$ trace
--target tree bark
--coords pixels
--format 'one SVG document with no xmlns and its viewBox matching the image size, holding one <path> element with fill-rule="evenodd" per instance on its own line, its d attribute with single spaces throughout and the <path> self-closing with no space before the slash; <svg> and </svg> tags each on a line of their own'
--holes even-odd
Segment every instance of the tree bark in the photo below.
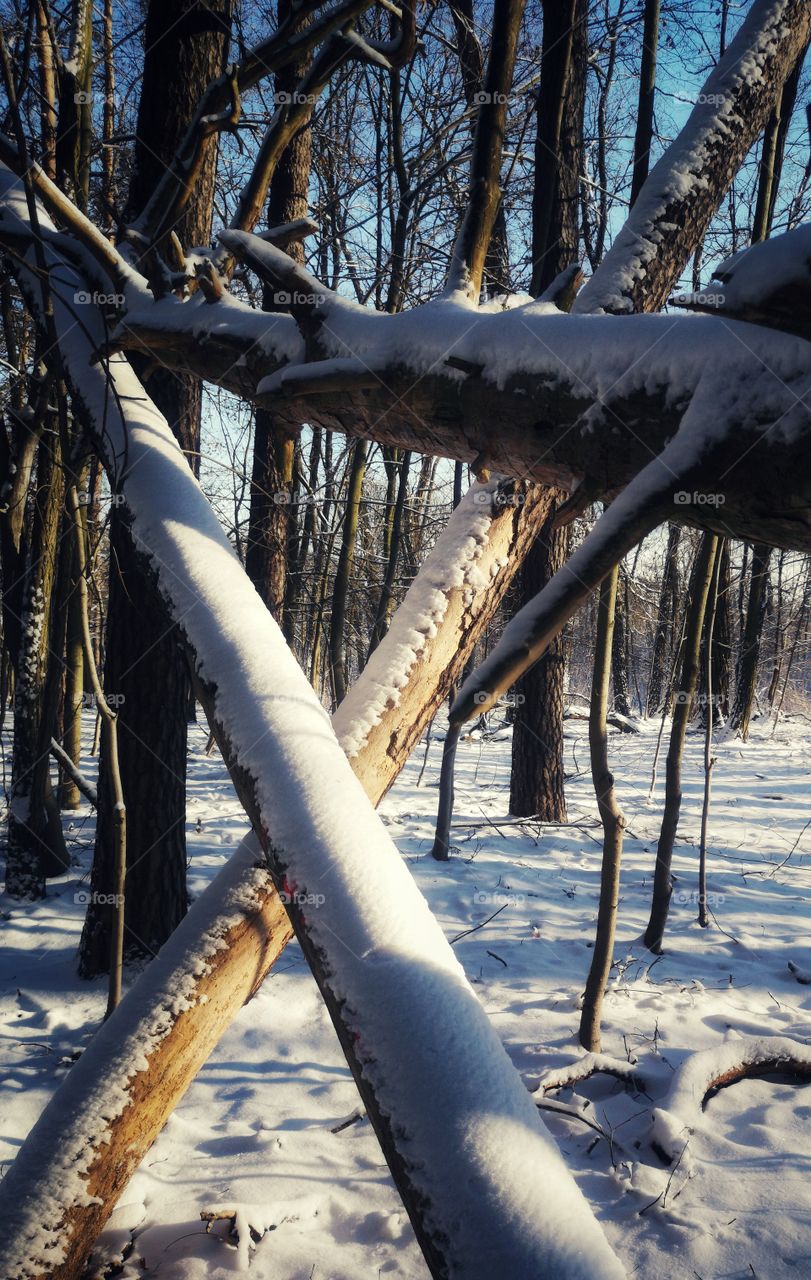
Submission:
<svg viewBox="0 0 811 1280">
<path fill-rule="evenodd" d="M 516 685 L 516 704 L 513 721 L 510 791 L 510 812 L 517 816 L 536 816 L 545 822 L 566 822 L 563 750 L 563 725 L 565 666 L 565 646 L 563 636 L 558 634 L 541 659 Z M 568 539 L 566 530 L 553 530 L 552 524 L 561 492 L 550 488 L 547 492 L 550 515 L 525 558 L 518 575 L 519 595 L 523 603 L 533 598 L 565 563 Z"/>
<path fill-rule="evenodd" d="M 571 0 L 571 5 L 543 4 L 543 45 L 537 111 L 532 236 L 533 267 L 531 289 L 534 296 L 540 296 L 564 270 L 578 260 L 578 203 L 582 160 L 587 48 L 586 0 Z M 563 713 L 566 651 L 562 634 L 554 639 L 541 660 L 516 686 L 517 704 L 513 721 L 510 810 L 518 816 L 537 815 L 546 822 L 566 821 L 563 754 Z M 554 528 L 553 513 L 523 563 L 518 578 L 517 602 L 519 609 L 534 597 L 566 561 L 570 539 L 569 527 Z M 560 489 L 551 489 L 549 498 L 557 507 L 566 497 Z"/>
<path fill-rule="evenodd" d="M 345 632 L 348 597 L 353 565 L 367 455 L 366 443 L 358 441 L 352 446 L 341 545 L 333 588 L 329 644 L 334 705 L 340 705 L 346 695 L 348 680 Z"/>
<path fill-rule="evenodd" d="M 717 548 L 717 537 L 704 533 L 694 569 L 679 686 L 675 696 L 673 718 L 666 767 L 666 793 L 656 857 L 651 913 L 644 937 L 645 946 L 657 953 L 661 951 L 672 891 L 671 869 L 673 848 L 679 820 L 682 795 L 681 784 L 681 768 L 685 736 L 697 684 L 700 659 L 702 630 Z"/>
<path fill-rule="evenodd" d="M 185 783 L 188 717 L 191 695 L 186 659 L 146 579 L 120 508 L 115 505 L 111 519 L 111 562 L 104 687 L 118 709 L 121 780 L 128 810 L 126 954 L 145 958 L 156 953 L 186 912 Z M 192 0 L 150 0 L 145 31 L 146 52 L 137 128 L 134 168 L 128 196 L 127 218 L 140 213 L 177 149 L 203 91 L 223 68 L 230 27 L 230 0 L 223 0 L 216 9 L 201 8 Z M 98 787 L 100 799 L 90 901 L 80 946 L 79 971 L 88 978 L 108 969 L 115 878 L 116 814 L 103 760 Z M 202 385 L 194 373 L 159 368 L 149 376 L 148 392 L 171 426 L 194 473 L 198 474 Z M 206 244 L 211 230 L 217 148 L 214 136 L 208 140 L 193 196 L 175 227 L 184 247 Z"/>
<path fill-rule="evenodd" d="M 615 568 L 601 583 L 589 722 L 589 736 L 592 776 L 604 833 L 597 926 L 592 960 L 584 994 L 579 1031 L 580 1044 L 589 1052 L 599 1053 L 601 1048 L 600 1024 L 602 1003 L 612 963 L 620 880 L 620 871 L 625 821 L 615 793 L 614 778 L 609 766 L 607 723 L 613 631 L 619 569 Z"/>
<path fill-rule="evenodd" d="M 660 0 L 645 0 L 638 106 L 633 155 L 633 166 L 630 202 L 633 206 L 648 176 L 650 165 L 650 155 L 653 139 L 653 129 L 660 12 Z"/>
<path fill-rule="evenodd" d="M 735 699 L 730 722 L 732 729 L 739 733 L 743 741 L 747 740 L 751 718 L 755 703 L 759 662 L 765 616 L 768 603 L 770 547 L 758 543 L 752 550 L 750 585 L 745 623 L 738 662 Z"/>
<path fill-rule="evenodd" d="M 613 710 L 627 717 L 631 714 L 631 707 L 629 690 L 628 647 L 628 580 L 626 574 L 620 565 L 617 588 L 617 596 L 615 604 L 611 662 L 613 678 Z"/>
<path fill-rule="evenodd" d="M 259 408 L 256 412 L 246 570 L 290 643 L 292 638 L 290 563 L 298 524 L 292 490 L 295 456 L 295 436 L 277 422 L 271 410 Z M 285 148 L 274 171 L 270 186 L 267 220 L 269 228 L 290 223 L 307 216 L 312 147 L 312 135 L 309 121 Z M 306 58 L 280 70 L 275 77 L 276 94 L 293 94 L 311 59 Z M 278 20 L 280 25 L 293 14 L 292 0 L 278 0 Z M 304 248 L 300 241 L 288 245 L 287 252 L 298 263 L 304 263 Z M 274 301 L 272 291 L 265 289 L 264 308 L 270 311 L 284 310 Z"/>
<path fill-rule="evenodd" d="M 670 523 L 662 576 L 646 701 L 646 715 L 657 716 L 663 711 L 670 696 L 667 677 L 669 666 L 669 653 L 672 646 L 672 633 L 675 605 L 678 589 L 678 550 L 682 532 L 680 526 Z"/>
<path fill-rule="evenodd" d="M 23 588 L 21 638 L 15 681 L 14 736 L 6 866 L 6 891 L 11 897 L 33 899 L 44 897 L 46 877 L 63 873 L 69 861 L 50 777 L 50 742 L 56 723 L 61 667 L 51 654 L 61 654 L 65 636 L 59 637 L 56 585 L 60 558 L 59 537 L 64 498 L 64 481 L 58 442 L 52 421 L 38 448 L 33 522 L 28 549 Z"/>
</svg>

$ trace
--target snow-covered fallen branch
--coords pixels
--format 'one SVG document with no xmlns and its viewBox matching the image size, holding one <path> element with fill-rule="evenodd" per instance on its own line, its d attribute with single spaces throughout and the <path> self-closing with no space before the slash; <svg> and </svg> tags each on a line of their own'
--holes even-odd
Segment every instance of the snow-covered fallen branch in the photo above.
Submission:
<svg viewBox="0 0 811 1280">
<path fill-rule="evenodd" d="M 642 1083 L 641 1077 L 634 1064 L 602 1053 L 586 1053 L 573 1062 L 551 1071 L 543 1076 L 537 1089 L 544 1094 L 552 1090 L 568 1088 L 586 1080 L 597 1074 L 608 1074 L 626 1083 L 631 1087 L 638 1088 Z"/>
<path fill-rule="evenodd" d="M 620 1276 L 622 1272 L 432 914 L 345 758 L 324 710 L 243 571 L 166 424 L 123 359 L 91 368 L 90 354 L 104 339 L 99 316 L 77 325 L 72 298 L 83 282 L 49 247 L 52 289 L 62 360 L 80 415 L 90 424 L 114 480 L 127 499 L 135 541 L 149 561 L 170 611 L 196 656 L 196 673 L 236 787 L 262 837 L 269 876 L 285 894 L 292 923 L 317 980 L 432 1274 L 488 1280 L 495 1274 L 530 1278 L 548 1271 L 566 1280 Z M 13 1277 L 74 1276 L 81 1257 L 67 1267 L 71 1213 L 95 1194 L 80 1171 L 118 1107 L 126 1104 L 139 1047 L 130 1045 L 126 1080 L 96 1113 L 75 1112 L 73 1145 L 54 1146 L 65 1119 L 48 1107 L 0 1186 L 0 1250 Z M 25 235 L 28 215 L 18 183 L 2 169 L 0 234 Z M 36 313 L 38 292 L 35 274 L 18 264 L 18 276 Z M 77 1064 L 86 1088 L 94 1083 L 91 1050 Z"/>
<path fill-rule="evenodd" d="M 811 1046 L 787 1037 L 760 1037 L 756 1038 L 729 1038 L 716 1047 L 690 1054 L 674 1075 L 666 1101 L 653 1112 L 652 1146 L 668 1164 L 678 1158 L 692 1132 L 699 1127 L 707 1097 L 714 1091 L 741 1080 L 773 1073 L 783 1073 L 805 1080 L 811 1079 Z"/>
</svg>

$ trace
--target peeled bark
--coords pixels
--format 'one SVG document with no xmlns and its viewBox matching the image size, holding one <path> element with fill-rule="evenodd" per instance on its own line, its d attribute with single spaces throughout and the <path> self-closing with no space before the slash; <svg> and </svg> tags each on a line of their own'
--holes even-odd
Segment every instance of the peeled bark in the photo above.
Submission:
<svg viewBox="0 0 811 1280">
<path fill-rule="evenodd" d="M 94 1241 L 135 1169 L 241 1006 L 259 986 L 293 934 L 288 920 L 255 841 L 230 862 L 174 933 L 171 941 L 124 998 L 121 1008 L 124 1018 L 137 1006 L 144 1033 L 160 1022 L 162 1033 L 147 1053 L 122 1110 L 89 1161 L 88 1189 L 101 1200 L 73 1210 L 62 1229 L 69 1244 L 68 1261 L 38 1280 L 75 1280 Z M 538 486 L 531 486 L 524 501 L 498 506 L 471 576 L 448 591 L 446 610 L 395 700 L 378 708 L 379 688 L 362 674 L 353 691 L 355 709 L 365 702 L 372 727 L 360 743 L 353 739 L 350 762 L 372 803 L 377 804 L 402 768 L 419 736 L 461 673 L 464 663 L 508 588 L 523 555 L 549 512 L 550 496 Z M 93 1097 L 120 1047 L 115 1014 L 94 1040 L 95 1063 L 79 1068 L 70 1089 L 72 1108 Z M 333 718 L 333 727 L 344 742 L 352 725 L 346 703 Z"/>
</svg>

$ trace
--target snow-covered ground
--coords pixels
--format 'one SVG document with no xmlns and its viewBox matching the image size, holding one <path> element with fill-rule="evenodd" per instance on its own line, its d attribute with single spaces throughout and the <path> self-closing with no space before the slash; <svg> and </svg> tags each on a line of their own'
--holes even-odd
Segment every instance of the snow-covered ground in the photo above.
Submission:
<svg viewBox="0 0 811 1280">
<path fill-rule="evenodd" d="M 616 958 L 604 1011 L 603 1051 L 617 1058 L 635 1058 L 642 1088 L 630 1090 L 604 1074 L 568 1090 L 536 1095 L 547 1107 L 580 1111 L 578 1117 L 542 1112 L 630 1276 L 715 1279 L 811 1277 L 811 1087 L 781 1079 L 744 1080 L 711 1098 L 675 1167 L 665 1168 L 651 1147 L 652 1114 L 686 1055 L 738 1036 L 784 1036 L 811 1043 L 811 984 L 800 984 L 788 963 L 811 980 L 811 837 L 809 796 L 811 722 L 799 719 L 754 730 L 750 744 L 719 742 L 710 828 L 709 885 L 716 924 L 706 931 L 696 925 L 696 851 L 702 787 L 700 737 L 689 735 L 683 816 L 674 867 L 677 878 L 665 955 L 654 959 L 638 942 L 647 919 L 663 783 L 663 758 L 653 799 L 647 797 L 658 725 L 644 725 L 639 735 L 611 734 L 612 758 L 628 823 Z M 424 1277 L 427 1273 L 312 978 L 294 943 L 251 1003 L 241 1012 L 134 1177 L 102 1241 L 101 1259 L 134 1242 L 123 1276 L 189 1280 L 224 1277 L 247 1267 L 258 1280 L 357 1280 L 361 1277 Z M 551 827 L 508 820 L 509 730 L 460 745 L 453 859 L 444 866 L 430 859 L 441 745 L 434 738 L 422 779 L 423 744 L 381 807 L 387 825 L 450 939 L 475 988 L 529 1088 L 577 1056 L 578 1001 L 589 965 L 599 884 L 600 835 L 588 769 L 586 725 L 568 721 L 566 747 L 570 826 Z M 73 963 L 83 916 L 94 822 L 84 809 L 70 820 L 76 866 L 33 908 L 0 897 L 0 1161 L 4 1166 L 101 1018 L 104 984 L 79 982 Z M 198 893 L 232 850 L 247 826 L 218 756 L 206 758 L 201 728 L 192 733 L 187 836 L 192 890 Z M 223 1221 L 206 1234 L 201 1210 L 241 1209 L 241 1247 L 228 1243 Z M 253 1248 L 244 1225 L 270 1229 Z"/>
</svg>

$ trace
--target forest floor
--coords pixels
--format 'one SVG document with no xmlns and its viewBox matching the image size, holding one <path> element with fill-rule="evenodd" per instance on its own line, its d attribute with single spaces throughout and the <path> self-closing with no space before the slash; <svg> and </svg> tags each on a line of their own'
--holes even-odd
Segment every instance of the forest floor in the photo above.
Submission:
<svg viewBox="0 0 811 1280">
<path fill-rule="evenodd" d="M 686 1055 L 736 1036 L 784 1035 L 811 1042 L 811 985 L 798 983 L 787 962 L 811 979 L 811 722 L 801 717 L 754 729 L 749 743 L 718 742 L 709 843 L 710 929 L 696 923 L 696 870 L 702 787 L 702 735 L 688 735 L 684 805 L 673 871 L 677 877 L 664 955 L 656 959 L 642 947 L 663 791 L 664 757 L 652 800 L 648 793 L 658 725 L 643 723 L 639 735 L 611 732 L 611 759 L 627 824 L 615 961 L 603 1017 L 603 1052 L 638 1059 L 645 1091 L 629 1091 L 608 1075 L 545 1096 L 548 1103 L 578 1108 L 592 1121 L 542 1112 L 629 1275 L 649 1280 L 777 1280 L 811 1276 L 811 1085 L 771 1078 L 743 1081 L 712 1096 L 675 1169 L 665 1168 L 650 1147 L 650 1115 Z M 101 1240 L 98 1269 L 135 1240 L 120 1276 L 218 1280 L 248 1267 L 256 1280 L 359 1280 L 366 1277 L 421 1278 L 427 1273 L 313 980 L 294 943 L 233 1024 L 143 1162 Z M 590 959 L 598 894 L 601 838 L 589 773 L 585 722 L 569 720 L 566 739 L 568 826 L 540 826 L 508 819 L 510 730 L 460 745 L 452 860 L 443 866 L 430 859 L 441 743 L 433 739 L 421 785 L 422 743 L 380 810 L 450 940 L 459 957 L 528 1087 L 577 1056 L 578 1007 Z M 104 984 L 80 982 L 74 970 L 92 851 L 93 822 L 86 805 L 67 821 L 75 865 L 34 907 L 0 897 L 0 1169 L 4 1166 L 104 1014 Z M 199 893 L 239 840 L 247 825 L 218 756 L 206 758 L 204 731 L 192 731 L 187 835 L 192 893 Z M 250 1250 L 245 1233 L 239 1249 L 201 1224 L 201 1209 L 234 1206 L 276 1225 Z"/>
</svg>

